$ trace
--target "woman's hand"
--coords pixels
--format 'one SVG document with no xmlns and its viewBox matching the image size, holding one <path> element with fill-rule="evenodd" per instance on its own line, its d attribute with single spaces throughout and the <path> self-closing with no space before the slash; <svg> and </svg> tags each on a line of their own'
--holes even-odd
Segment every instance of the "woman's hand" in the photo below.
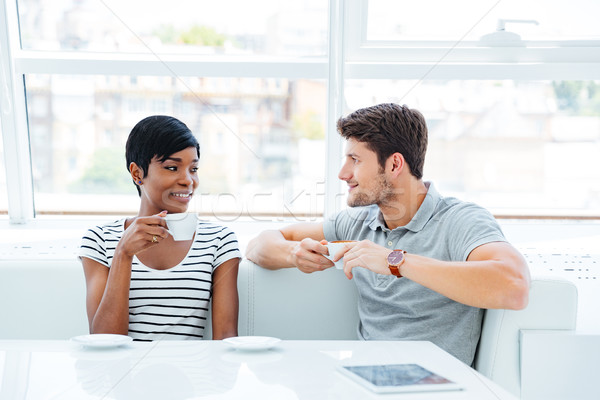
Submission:
<svg viewBox="0 0 600 400">
<path fill-rule="evenodd" d="M 121 239 L 116 247 L 126 256 L 131 257 L 147 249 L 157 245 L 169 235 L 167 225 L 164 218 L 167 214 L 167 210 L 155 215 L 143 217 L 135 217 L 125 230 Z"/>
</svg>

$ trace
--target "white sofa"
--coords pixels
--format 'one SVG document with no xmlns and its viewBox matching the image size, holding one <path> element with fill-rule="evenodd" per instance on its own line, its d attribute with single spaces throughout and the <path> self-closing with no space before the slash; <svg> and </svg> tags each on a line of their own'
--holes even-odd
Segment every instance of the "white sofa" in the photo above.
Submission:
<svg viewBox="0 0 600 400">
<path fill-rule="evenodd" d="M 284 339 L 342 339 L 353 340 L 357 339 L 356 331 L 358 322 L 357 293 L 354 283 L 346 278 L 342 271 L 332 268 L 319 273 L 305 274 L 296 269 L 284 269 L 273 271 L 264 269 L 245 259 L 241 265 L 238 281 L 238 289 L 240 298 L 239 335 L 261 335 L 278 337 Z"/>
<path fill-rule="evenodd" d="M 239 335 L 265 335 L 288 339 L 355 339 L 358 319 L 356 306 L 357 294 L 353 282 L 347 280 L 340 270 L 330 269 L 320 273 L 306 274 L 290 269 L 274 271 L 265 270 L 244 259 L 241 264 L 238 282 L 240 300 Z M 66 339 L 89 332 L 85 310 L 85 287 L 82 269 L 78 260 L 0 260 L 0 339 Z M 522 311 L 488 310 L 484 319 L 483 331 L 476 358 L 476 368 L 483 374 L 519 397 L 521 389 L 520 374 L 520 332 L 524 330 L 574 330 L 577 312 L 577 291 L 575 285 L 565 280 L 554 278 L 535 278 L 532 285 L 529 306 Z"/>
<path fill-rule="evenodd" d="M 353 282 L 348 281 L 339 270 L 331 269 L 319 274 L 306 275 L 296 270 L 267 271 L 244 259 L 240 266 L 238 288 L 240 298 L 239 335 L 266 335 L 289 339 L 356 339 L 355 331 L 358 318 L 356 307 L 356 292 Z M 62 260 L 0 260 L 0 339 L 65 339 L 89 332 L 85 307 L 85 280 L 80 262 L 75 259 Z"/>
<path fill-rule="evenodd" d="M 34 260 L 0 260 L 0 339 L 67 339 L 74 336 L 88 333 L 88 326 L 85 308 L 85 282 L 81 265 L 78 260 Z"/>
</svg>

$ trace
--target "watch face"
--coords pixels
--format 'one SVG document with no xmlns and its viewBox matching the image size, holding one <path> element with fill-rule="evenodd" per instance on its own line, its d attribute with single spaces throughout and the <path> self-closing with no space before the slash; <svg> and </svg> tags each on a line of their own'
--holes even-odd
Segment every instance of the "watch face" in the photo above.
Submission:
<svg viewBox="0 0 600 400">
<path fill-rule="evenodd" d="M 402 261 L 404 257 L 404 253 L 403 252 L 398 250 L 393 250 L 388 256 L 388 263 L 391 265 L 397 265 Z"/>
</svg>

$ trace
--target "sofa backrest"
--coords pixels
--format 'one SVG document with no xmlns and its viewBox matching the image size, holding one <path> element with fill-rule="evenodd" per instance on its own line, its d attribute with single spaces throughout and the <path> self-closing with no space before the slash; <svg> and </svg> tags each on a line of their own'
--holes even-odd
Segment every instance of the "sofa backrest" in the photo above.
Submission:
<svg viewBox="0 0 600 400">
<path fill-rule="evenodd" d="M 346 339 L 350 340 L 357 339 L 358 316 L 357 305 L 357 292 L 354 283 L 346 278 L 342 271 L 332 268 L 318 273 L 306 274 L 296 269 L 266 270 L 247 260 L 242 260 L 238 281 L 240 302 L 239 335 L 273 336 L 283 339 Z"/>
<path fill-rule="evenodd" d="M 0 260 L 0 339 L 68 339 L 74 336 L 85 334 L 89 331 L 85 307 L 85 281 L 82 267 L 78 259 L 66 260 Z"/>
<path fill-rule="evenodd" d="M 331 269 L 317 274 L 306 274 L 294 269 L 271 271 L 259 267 L 247 260 L 243 260 L 240 265 L 238 284 L 240 302 L 239 323 L 239 334 L 273 336 L 285 339 L 355 339 L 358 320 L 356 305 L 357 297 L 355 285 L 345 277 L 342 271 Z M 81 264 L 77 259 L 62 260 L 0 260 L 0 339 L 65 339 L 89 333 L 85 306 L 85 281 Z M 211 337 L 210 328 L 205 336 Z"/>
</svg>

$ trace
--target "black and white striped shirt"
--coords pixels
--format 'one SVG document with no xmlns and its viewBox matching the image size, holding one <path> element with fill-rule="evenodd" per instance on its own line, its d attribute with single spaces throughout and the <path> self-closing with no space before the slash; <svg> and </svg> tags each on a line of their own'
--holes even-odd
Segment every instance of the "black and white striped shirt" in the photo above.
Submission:
<svg viewBox="0 0 600 400">
<path fill-rule="evenodd" d="M 203 337 L 207 315 L 210 303 L 213 271 L 222 263 L 233 258 L 241 258 L 236 236 L 230 229 L 211 223 L 198 221 L 195 238 L 190 250 L 186 256 L 178 265 L 166 270 L 158 270 L 145 266 L 134 256 L 132 264 L 132 272 L 129 296 L 129 335 L 137 340 L 199 339 Z M 94 227 L 88 230 L 82 239 L 78 256 L 92 259 L 110 268 L 116 247 L 124 231 L 125 218 L 109 224 Z"/>
</svg>

